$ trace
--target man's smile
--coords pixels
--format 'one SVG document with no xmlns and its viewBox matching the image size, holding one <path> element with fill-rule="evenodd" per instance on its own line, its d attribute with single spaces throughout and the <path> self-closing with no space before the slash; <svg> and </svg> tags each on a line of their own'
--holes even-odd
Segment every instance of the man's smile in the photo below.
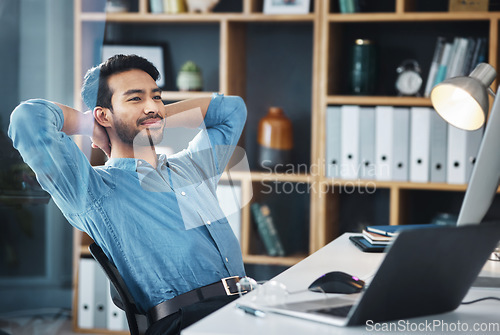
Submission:
<svg viewBox="0 0 500 335">
<path fill-rule="evenodd" d="M 151 127 L 159 127 L 163 126 L 164 122 L 163 118 L 157 116 L 155 117 L 149 117 L 144 120 L 140 120 L 138 121 L 139 125 L 147 126 L 148 128 Z"/>
</svg>

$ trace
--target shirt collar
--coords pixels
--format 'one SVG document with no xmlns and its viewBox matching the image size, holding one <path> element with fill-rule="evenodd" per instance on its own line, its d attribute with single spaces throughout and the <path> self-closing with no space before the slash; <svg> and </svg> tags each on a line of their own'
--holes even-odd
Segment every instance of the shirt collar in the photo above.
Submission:
<svg viewBox="0 0 500 335">
<path fill-rule="evenodd" d="M 141 159 L 131 158 L 110 158 L 105 164 L 105 166 L 113 167 L 131 171 L 137 171 L 137 168 L 142 165 L 146 164 L 150 165 L 147 162 Z M 164 165 L 169 166 L 166 154 L 157 154 L 158 164 L 158 168 L 160 168 Z"/>
</svg>

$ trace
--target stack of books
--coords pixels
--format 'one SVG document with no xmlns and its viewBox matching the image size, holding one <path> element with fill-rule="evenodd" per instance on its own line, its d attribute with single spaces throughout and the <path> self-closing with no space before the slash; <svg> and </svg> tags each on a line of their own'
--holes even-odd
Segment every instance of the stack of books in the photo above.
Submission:
<svg viewBox="0 0 500 335">
<path fill-rule="evenodd" d="M 485 62 L 487 58 L 488 42 L 486 37 L 462 37 L 458 36 L 449 41 L 445 37 L 439 36 L 437 40 L 431 64 L 429 71 L 424 94 L 428 98 L 433 87 L 445 79 L 460 76 L 468 76 L 478 63 Z"/>
<path fill-rule="evenodd" d="M 362 235 L 352 238 L 351 239 L 355 245 L 365 252 L 383 252 L 386 248 L 393 240 L 397 235 L 397 234 L 403 230 L 427 228 L 433 228 L 440 225 L 435 224 L 414 224 L 410 225 L 394 225 L 372 226 L 368 226 L 362 231 Z"/>
</svg>

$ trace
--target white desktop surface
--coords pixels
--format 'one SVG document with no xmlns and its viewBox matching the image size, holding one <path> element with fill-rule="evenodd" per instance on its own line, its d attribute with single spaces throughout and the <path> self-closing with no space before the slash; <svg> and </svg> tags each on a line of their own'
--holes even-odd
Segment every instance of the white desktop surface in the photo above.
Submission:
<svg viewBox="0 0 500 335">
<path fill-rule="evenodd" d="M 418 333 L 417 327 L 425 327 L 421 333 L 452 334 L 500 334 L 500 301 L 488 300 L 469 305 L 462 305 L 456 310 L 452 312 L 424 317 L 414 318 L 393 323 L 393 327 L 399 326 L 398 331 L 389 332 L 363 326 L 353 327 L 338 327 L 271 313 L 267 313 L 265 317 L 256 317 L 245 313 L 236 307 L 236 302 L 245 299 L 252 299 L 253 292 L 217 311 L 184 330 L 182 335 L 200 335 L 247 334 L 270 335 L 285 334 L 289 335 L 296 334 L 351 334 L 370 333 L 401 334 L 403 329 L 408 333 Z M 344 234 L 307 258 L 272 279 L 285 284 L 289 292 L 305 290 L 319 276 L 330 271 L 342 271 L 359 277 L 363 279 L 371 278 L 382 261 L 385 254 L 379 253 L 363 253 L 352 244 L 348 239 L 349 234 Z M 489 296 L 495 296 L 500 298 L 500 289 L 472 287 L 464 301 Z M 500 262 L 488 261 L 481 274 L 487 276 L 500 276 Z M 304 299 L 309 298 L 313 299 L 318 297 L 318 293 L 306 292 L 289 296 L 289 300 Z M 475 326 L 484 327 L 489 327 L 494 331 L 474 331 Z M 444 326 L 435 326 L 429 331 L 429 326 L 439 323 Z M 380 328 L 389 324 L 378 324 Z"/>
</svg>

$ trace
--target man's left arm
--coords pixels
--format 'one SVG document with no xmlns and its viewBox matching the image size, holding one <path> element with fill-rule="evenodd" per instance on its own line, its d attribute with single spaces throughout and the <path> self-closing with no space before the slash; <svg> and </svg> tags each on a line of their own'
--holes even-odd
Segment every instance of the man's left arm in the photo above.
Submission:
<svg viewBox="0 0 500 335">
<path fill-rule="evenodd" d="M 223 172 L 231 157 L 236 147 L 241 134 L 243 130 L 247 114 L 247 110 L 243 99 L 237 96 L 226 96 L 219 94 L 214 94 L 211 99 L 202 122 L 198 126 L 202 131 L 191 141 L 187 150 L 196 166 L 203 170 L 203 179 L 210 179 L 215 178 L 215 182 Z"/>
</svg>

